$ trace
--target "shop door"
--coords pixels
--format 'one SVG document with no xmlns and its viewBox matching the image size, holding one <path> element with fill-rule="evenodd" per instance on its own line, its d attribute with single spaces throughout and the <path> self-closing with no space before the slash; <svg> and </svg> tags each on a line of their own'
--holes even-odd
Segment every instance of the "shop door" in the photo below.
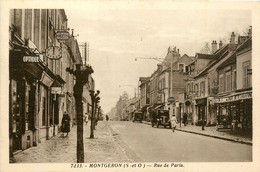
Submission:
<svg viewBox="0 0 260 172">
<path fill-rule="evenodd" d="M 202 120 L 204 118 L 205 121 L 205 106 L 199 106 L 199 120 Z"/>
<path fill-rule="evenodd" d="M 13 133 L 14 131 L 13 140 L 13 149 L 14 151 L 19 150 L 22 148 L 22 134 L 24 133 L 25 125 L 24 117 L 25 113 L 25 81 L 23 80 L 17 82 L 17 93 L 15 105 L 15 109 L 13 115 Z"/>
<path fill-rule="evenodd" d="M 31 90 L 29 92 L 29 117 L 28 115 L 29 121 L 29 129 L 33 131 L 35 130 L 35 90 L 36 90 L 34 86 L 31 86 Z"/>
</svg>

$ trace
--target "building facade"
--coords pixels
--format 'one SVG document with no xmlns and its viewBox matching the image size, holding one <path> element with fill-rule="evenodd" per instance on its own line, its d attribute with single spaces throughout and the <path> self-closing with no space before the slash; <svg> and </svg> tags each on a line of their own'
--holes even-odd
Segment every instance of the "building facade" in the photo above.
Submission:
<svg viewBox="0 0 260 172">
<path fill-rule="evenodd" d="M 9 123 L 10 155 L 17 150 L 23 150 L 36 145 L 43 140 L 48 139 L 58 133 L 61 123 L 62 116 L 65 110 L 68 112 L 72 120 L 75 118 L 75 114 L 73 93 L 74 77 L 66 72 L 66 67 L 74 68 L 78 57 L 75 52 L 77 48 L 72 46 L 76 41 L 73 36 L 68 34 L 70 39 L 66 41 L 57 39 L 57 32 L 61 30 L 67 32 L 67 17 L 64 10 L 60 9 L 12 9 L 10 13 L 9 38 L 9 72 L 10 76 L 9 81 Z M 61 57 L 55 60 L 47 57 L 47 49 L 51 47 L 57 47 L 58 51 L 56 55 Z"/>
</svg>

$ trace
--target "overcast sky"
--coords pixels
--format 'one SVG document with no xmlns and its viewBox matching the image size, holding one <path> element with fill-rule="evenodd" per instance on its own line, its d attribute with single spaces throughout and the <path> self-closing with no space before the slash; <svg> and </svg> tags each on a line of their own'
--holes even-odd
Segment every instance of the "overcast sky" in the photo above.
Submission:
<svg viewBox="0 0 260 172">
<path fill-rule="evenodd" d="M 206 42 L 212 42 L 213 39 L 218 41 L 223 38 L 228 38 L 232 31 L 242 35 L 251 23 L 251 11 L 245 10 L 175 10 L 152 8 L 125 9 L 121 10 L 119 9 L 97 8 L 89 10 L 77 8 L 79 9 L 65 9 L 67 15 L 69 28 L 73 28 L 75 34 L 80 34 L 77 38 L 79 42 L 89 42 L 90 48 L 90 63 L 94 70 L 93 76 L 96 83 L 96 89 L 101 90 L 101 105 L 106 114 L 115 104 L 121 94 L 125 91 L 129 92 L 130 97 L 134 97 L 134 87 L 122 85 L 132 85 L 137 88 L 138 78 L 149 76 L 156 68 L 157 61 L 151 60 L 140 60 L 135 61 L 135 57 L 165 57 L 168 47 L 173 45 L 180 49 L 181 55 L 185 54 L 193 56 L 200 51 Z"/>
</svg>

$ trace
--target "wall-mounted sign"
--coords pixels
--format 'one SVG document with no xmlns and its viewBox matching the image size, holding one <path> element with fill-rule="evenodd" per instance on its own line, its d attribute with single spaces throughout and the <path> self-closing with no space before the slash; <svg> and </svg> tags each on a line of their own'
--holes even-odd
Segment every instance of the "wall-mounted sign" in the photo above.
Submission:
<svg viewBox="0 0 260 172">
<path fill-rule="evenodd" d="M 40 60 L 39 56 L 24 56 L 23 58 L 23 62 L 36 63 L 38 63 Z"/>
<path fill-rule="evenodd" d="M 65 31 L 57 31 L 56 35 L 56 39 L 61 40 L 65 40 L 69 39 L 69 32 Z"/>
<path fill-rule="evenodd" d="M 59 60 L 62 56 L 62 51 L 60 47 L 56 46 L 52 46 L 48 47 L 45 51 L 47 57 L 52 60 Z"/>
</svg>

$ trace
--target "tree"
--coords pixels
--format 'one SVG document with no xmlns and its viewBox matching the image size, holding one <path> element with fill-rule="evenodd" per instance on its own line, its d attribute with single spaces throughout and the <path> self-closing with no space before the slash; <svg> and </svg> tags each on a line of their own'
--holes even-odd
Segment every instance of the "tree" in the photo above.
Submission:
<svg viewBox="0 0 260 172">
<path fill-rule="evenodd" d="M 97 96 L 101 93 L 99 92 L 101 91 L 97 90 L 96 94 L 95 91 L 91 90 L 90 93 L 92 104 L 92 110 L 91 121 L 90 130 L 91 130 L 90 134 L 90 138 L 92 139 L 94 138 L 94 134 L 95 120 L 96 109 L 97 105 L 100 100 L 101 99 Z"/>
<path fill-rule="evenodd" d="M 79 64 L 76 65 L 76 70 L 75 70 L 68 68 L 65 70 L 76 77 L 76 82 L 73 88 L 76 105 L 77 125 L 77 163 L 83 163 L 84 161 L 84 153 L 83 134 L 83 107 L 82 100 L 83 88 L 86 83 L 88 83 L 88 81 L 89 75 L 93 73 L 94 72 L 91 66 L 86 66 L 86 68 L 82 70 L 81 67 L 83 66 Z"/>
<path fill-rule="evenodd" d="M 205 42 L 205 44 L 201 50 L 200 49 L 200 53 L 207 54 L 212 54 L 212 52 L 211 47 L 210 47 L 208 42 Z"/>
</svg>

